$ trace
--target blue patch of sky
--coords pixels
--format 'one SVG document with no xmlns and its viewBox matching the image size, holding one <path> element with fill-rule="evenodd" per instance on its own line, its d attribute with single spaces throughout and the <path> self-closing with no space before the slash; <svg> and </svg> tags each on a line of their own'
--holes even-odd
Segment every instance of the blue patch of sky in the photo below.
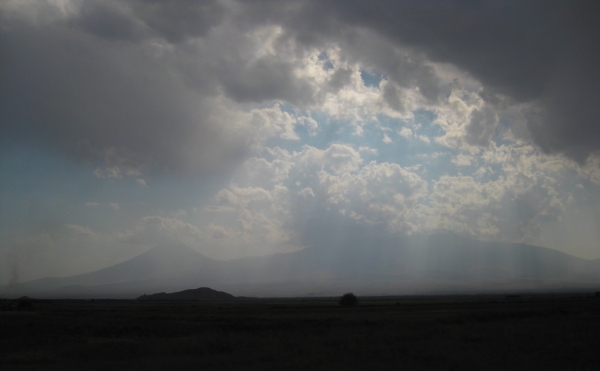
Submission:
<svg viewBox="0 0 600 371">
<path fill-rule="evenodd" d="M 0 183 L 0 233 L 17 232 L 50 233 L 56 228 L 67 223 L 74 223 L 79 217 L 74 211 L 77 207 L 93 200 L 91 196 L 96 194 L 99 185 L 92 173 L 92 168 L 81 171 L 79 166 L 57 154 L 41 150 L 33 146 L 20 145 L 3 146 L 0 155 L 0 172 L 2 176 Z"/>
<path fill-rule="evenodd" d="M 448 152 L 449 150 L 433 141 L 427 143 L 415 138 L 405 138 L 399 135 L 400 129 L 404 126 L 409 126 L 414 133 L 414 126 L 404 121 L 384 115 L 378 115 L 377 122 L 362 124 L 363 133 L 357 136 L 355 126 L 343 120 L 334 120 L 319 112 L 311 112 L 311 117 L 317 121 L 319 125 L 317 131 L 312 133 L 305 126 L 297 125 L 295 131 L 300 140 L 287 140 L 279 138 L 271 138 L 265 143 L 266 147 L 272 148 L 276 146 L 289 151 L 299 151 L 306 145 L 321 149 L 325 149 L 334 143 L 348 144 L 357 149 L 364 147 L 378 150 L 376 155 L 365 151 L 362 154 L 366 164 L 371 161 L 396 163 L 402 166 L 413 166 L 420 163 L 434 152 Z M 428 111 L 421 110 L 415 112 L 414 123 L 421 124 L 416 134 L 428 136 L 430 139 L 443 133 L 437 125 L 432 125 L 431 121 L 435 118 L 434 114 Z M 299 112 L 291 106 L 285 105 L 281 109 L 295 115 L 308 115 L 308 112 Z M 385 133 L 393 142 L 388 144 L 383 142 Z M 448 171 L 449 165 L 443 164 L 442 168 L 435 172 Z M 439 160 L 434 162 L 439 164 Z"/>
<path fill-rule="evenodd" d="M 386 76 L 378 71 L 361 69 L 360 71 L 361 77 L 365 86 L 368 87 L 378 87 L 381 81 L 386 78 Z"/>
<path fill-rule="evenodd" d="M 0 149 L 0 172 L 3 176 L 0 180 L 0 236 L 17 234 L 36 235 L 44 233 L 57 233 L 68 224 L 75 224 L 91 228 L 99 233 L 130 228 L 133 222 L 144 216 L 181 209 L 190 211 L 191 207 L 200 206 L 208 201 L 229 182 L 230 174 L 202 179 L 195 177 L 184 178 L 157 174 L 142 176 L 149 186 L 145 187 L 136 182 L 138 177 L 125 176 L 121 178 L 97 178 L 93 171 L 100 166 L 90 163 L 76 163 L 58 153 L 20 144 L 11 146 L 3 145 Z M 109 205 L 115 202 L 119 204 L 120 211 L 115 210 Z M 98 206 L 86 206 L 86 203 L 98 203 Z"/>
<path fill-rule="evenodd" d="M 312 118 L 318 122 L 319 127 L 314 133 L 307 128 L 301 125 L 296 125 L 295 132 L 300 140 L 288 140 L 277 137 L 270 138 L 265 142 L 265 146 L 272 148 L 276 146 L 291 152 L 296 151 L 301 151 L 305 145 L 311 146 L 323 150 L 327 148 L 334 143 L 347 143 L 352 140 L 354 129 L 351 125 L 340 121 L 324 119 L 313 114 Z"/>
<path fill-rule="evenodd" d="M 500 117 L 499 122 L 498 122 L 500 126 L 508 128 L 512 126 L 514 124 L 511 121 L 506 119 L 507 118 Z"/>
<path fill-rule="evenodd" d="M 416 112 L 412 123 L 410 123 L 383 115 L 378 116 L 379 126 L 389 129 L 385 131 L 378 128 L 374 128 L 379 140 L 377 147 L 380 153 L 380 161 L 397 163 L 403 166 L 412 166 L 420 164 L 428 156 L 436 152 L 446 152 L 449 150 L 432 140 L 436 135 L 441 135 L 441 131 L 437 125 L 432 125 L 433 115 L 425 110 L 421 112 Z M 406 138 L 400 135 L 399 133 L 403 127 L 407 127 L 413 132 L 413 136 Z M 425 142 L 415 137 L 414 134 L 423 135 L 430 139 L 430 143 Z M 382 141 L 385 133 L 392 141 L 392 143 L 387 144 Z M 415 128 L 413 124 L 421 124 L 415 134 Z"/>
<path fill-rule="evenodd" d="M 319 61 L 323 62 L 323 67 L 325 70 L 329 70 L 334 69 L 334 65 L 333 64 L 330 60 L 329 56 L 327 52 L 324 51 L 319 54 L 318 59 Z"/>
<path fill-rule="evenodd" d="M 416 134 L 420 135 L 424 135 L 431 139 L 433 144 L 433 138 L 444 135 L 444 133 L 440 126 L 432 123 L 436 118 L 435 112 L 426 110 L 420 109 L 413 112 L 413 123 L 419 127 Z"/>
<path fill-rule="evenodd" d="M 311 146 L 323 150 L 327 148 L 333 143 L 346 143 L 349 137 L 353 137 L 354 127 L 343 121 L 330 119 L 325 113 L 319 112 L 310 112 L 307 110 L 300 110 L 289 104 L 285 103 L 280 106 L 282 111 L 294 116 L 301 117 L 301 116 L 310 117 L 318 123 L 318 128 L 315 130 L 302 125 L 295 125 L 294 132 L 300 138 L 297 140 L 290 140 L 274 137 L 267 139 L 263 146 L 271 148 L 278 147 L 291 152 L 296 151 L 301 151 L 305 145 Z"/>
<path fill-rule="evenodd" d="M 279 138 L 271 138 L 264 145 L 271 148 L 276 146 L 291 151 L 301 151 L 303 146 L 307 145 L 324 150 L 334 143 L 348 144 L 358 150 L 361 146 L 377 150 L 376 154 L 366 151 L 360 153 L 367 165 L 370 161 L 396 163 L 404 167 L 422 166 L 416 171 L 427 181 L 435 180 L 444 175 L 455 176 L 459 174 L 470 175 L 482 165 L 481 160 L 469 166 L 458 166 L 452 162 L 452 158 L 460 154 L 461 150 L 448 148 L 435 142 L 434 138 L 445 134 L 439 126 L 431 123 L 437 118 L 434 112 L 426 110 L 416 110 L 410 122 L 405 121 L 384 115 L 378 115 L 376 122 L 368 123 L 362 125 L 363 132 L 360 136 L 355 133 L 355 127 L 345 121 L 332 119 L 323 113 L 317 112 L 300 111 L 289 105 L 283 105 L 282 109 L 290 114 L 310 116 L 317 121 L 319 126 L 316 132 L 311 133 L 306 127 L 297 124 L 295 131 L 300 140 L 287 140 Z M 493 181 L 503 174 L 501 165 L 493 165 L 493 173 L 485 173 L 480 181 Z M 413 131 L 412 138 L 405 138 L 398 134 L 404 125 Z M 430 144 L 415 137 L 415 135 L 423 135 L 430 139 Z M 384 134 L 391 139 L 393 143 L 383 143 Z"/>
</svg>

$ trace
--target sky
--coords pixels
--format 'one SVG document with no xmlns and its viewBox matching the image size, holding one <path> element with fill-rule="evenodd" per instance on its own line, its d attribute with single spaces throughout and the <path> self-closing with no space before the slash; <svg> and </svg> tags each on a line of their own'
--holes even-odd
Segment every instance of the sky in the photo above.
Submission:
<svg viewBox="0 0 600 371">
<path fill-rule="evenodd" d="M 0 2 L 0 284 L 82 273 L 112 265 L 139 254 L 164 241 L 177 240 L 216 260 L 296 251 L 339 236 L 356 227 L 372 228 L 372 245 L 382 238 L 446 230 L 480 240 L 518 242 L 548 247 L 587 259 L 600 259 L 600 68 L 600 1 L 498 1 L 167 1 L 8 0 Z"/>
</svg>

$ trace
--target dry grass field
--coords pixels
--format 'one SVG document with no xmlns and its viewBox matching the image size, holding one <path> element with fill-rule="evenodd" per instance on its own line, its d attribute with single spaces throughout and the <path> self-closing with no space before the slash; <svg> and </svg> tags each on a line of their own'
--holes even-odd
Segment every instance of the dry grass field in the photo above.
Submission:
<svg viewBox="0 0 600 371">
<path fill-rule="evenodd" d="M 466 370 L 597 370 L 600 366 L 600 298 L 590 294 L 565 294 L 561 295 L 503 296 L 361 298 L 357 307 L 340 307 L 336 299 L 251 299 L 220 303 L 184 302 L 147 302 L 119 300 L 73 300 L 33 301 L 0 300 L 0 369 L 5 370 L 159 370 L 166 369 L 323 370 L 376 369 Z"/>
</svg>

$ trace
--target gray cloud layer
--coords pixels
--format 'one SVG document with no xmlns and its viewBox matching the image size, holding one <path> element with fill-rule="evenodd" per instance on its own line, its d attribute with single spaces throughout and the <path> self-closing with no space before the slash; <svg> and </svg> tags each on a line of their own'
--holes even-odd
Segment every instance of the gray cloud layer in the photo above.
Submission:
<svg viewBox="0 0 600 371">
<path fill-rule="evenodd" d="M 322 95 L 315 87 L 294 73 L 296 67 L 287 55 L 302 52 L 302 48 L 341 45 L 344 56 L 386 74 L 391 81 L 385 86 L 384 97 L 393 109 L 404 111 L 401 88 L 417 88 L 426 100 L 434 105 L 444 93 L 438 77 L 427 61 L 450 63 L 470 73 L 483 84 L 482 98 L 499 110 L 511 105 L 522 104 L 531 138 L 547 152 L 563 152 L 580 161 L 600 149 L 600 106 L 593 99 L 600 84 L 600 3 L 590 1 L 506 3 L 494 1 L 464 2 L 428 2 L 298 1 L 294 2 L 142 1 L 114 2 L 87 1 L 74 3 L 62 11 L 52 7 L 16 11 L 9 5 L 1 8 L 0 48 L 3 55 L 0 76 L 0 132 L 4 138 L 26 136 L 60 148 L 73 157 L 105 161 L 105 168 L 134 175 L 149 169 L 187 173 L 225 168 L 245 158 L 253 136 L 231 127 L 231 118 L 220 116 L 212 99 L 221 95 L 235 103 L 254 103 L 278 99 L 302 106 L 318 105 Z M 271 45 L 277 52 L 262 56 L 253 54 L 245 34 L 268 25 L 279 25 L 283 32 Z M 491 110 L 473 116 L 466 140 L 472 145 L 486 145 L 498 121 Z M 348 78 L 340 68 L 323 91 L 335 91 L 347 83 Z M 294 40 L 294 48 L 287 47 L 286 40 Z"/>
<path fill-rule="evenodd" d="M 575 159 L 584 160 L 588 154 L 600 150 L 600 105 L 593 99 L 600 84 L 600 22 L 600 3 L 588 1 L 550 2 L 545 1 L 511 2 L 487 1 L 443 1 L 429 2 L 407 1 L 392 2 L 336 1 L 319 1 L 306 7 L 295 24 L 300 40 L 314 40 L 322 33 L 331 32 L 331 25 L 353 25 L 375 30 L 396 44 L 413 48 L 423 53 L 431 60 L 453 64 L 467 71 L 482 82 L 485 89 L 483 96 L 491 103 L 499 103 L 498 95 L 506 96 L 513 103 L 531 103 L 536 107 L 529 114 L 528 126 L 536 143 L 548 152 L 564 152 Z M 393 76 L 393 70 L 381 64 L 384 72 Z"/>
<path fill-rule="evenodd" d="M 234 137 L 225 137 L 222 128 L 209 122 L 204 113 L 209 112 L 206 92 L 192 89 L 184 78 L 178 74 L 173 62 L 161 56 L 161 47 L 138 42 L 134 37 L 150 31 L 135 28 L 134 22 L 119 13 L 118 4 L 106 4 L 92 8 L 83 4 L 79 17 L 68 17 L 60 21 L 38 20 L 36 25 L 22 19 L 8 19 L 2 31 L 0 50 L 8 51 L 3 58 L 0 94 L 1 128 L 3 136 L 30 136 L 57 146 L 73 157 L 87 160 L 104 159 L 107 168 L 117 168 L 122 172 L 136 174 L 151 166 L 162 171 L 177 172 L 201 169 L 213 169 L 242 155 L 231 149 L 241 146 Z M 168 37 L 175 37 L 175 30 L 169 30 Z M 224 149 L 219 145 L 231 141 Z"/>
</svg>

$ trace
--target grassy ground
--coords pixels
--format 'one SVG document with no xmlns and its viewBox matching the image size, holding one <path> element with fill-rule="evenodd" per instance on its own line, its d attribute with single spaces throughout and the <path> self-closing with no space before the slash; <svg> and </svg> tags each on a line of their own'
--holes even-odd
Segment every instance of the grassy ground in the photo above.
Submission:
<svg viewBox="0 0 600 371">
<path fill-rule="evenodd" d="M 593 370 L 600 369 L 600 298 L 579 294 L 573 295 L 506 297 L 460 297 L 363 299 L 358 307 L 341 308 L 334 299 L 251 300 L 225 303 L 108 301 L 34 301 L 32 307 L 17 308 L 17 301 L 0 301 L 0 363 L 1 370 L 55 370 L 76 369 L 95 370 L 118 369 L 139 370 L 200 368 L 205 369 L 288 370 L 325 369 L 329 370 L 370 369 L 487 370 Z"/>
</svg>

